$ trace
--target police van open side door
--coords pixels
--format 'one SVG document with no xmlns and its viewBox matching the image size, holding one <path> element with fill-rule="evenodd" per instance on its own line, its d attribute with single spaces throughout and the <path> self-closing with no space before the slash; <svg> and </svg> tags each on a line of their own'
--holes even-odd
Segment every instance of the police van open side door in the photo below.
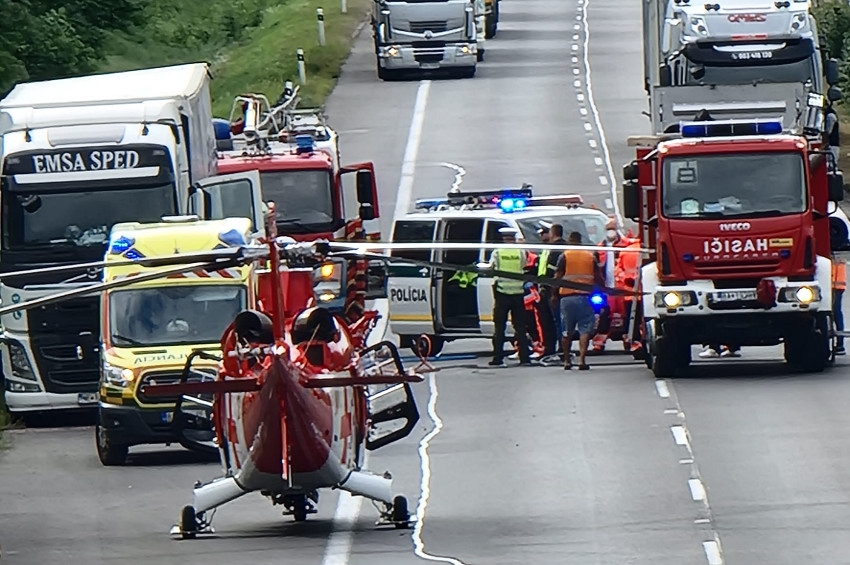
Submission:
<svg viewBox="0 0 850 565">
<path fill-rule="evenodd" d="M 388 286 L 390 327 L 392 332 L 401 336 L 403 344 L 409 338 L 417 338 L 422 334 L 435 335 L 433 316 L 433 268 L 404 262 L 405 258 L 421 261 L 432 261 L 432 250 L 393 250 L 392 257 L 399 259 L 388 264 Z M 433 242 L 437 229 L 437 218 L 433 219 L 402 219 L 394 222 L 391 241 L 397 243 L 410 243 Z"/>
<path fill-rule="evenodd" d="M 470 265 L 469 270 L 448 271 L 442 270 L 434 274 L 438 302 L 438 314 L 437 321 L 438 327 L 450 331 L 475 334 L 480 333 L 479 313 L 476 288 L 477 284 L 476 264 L 480 257 L 480 250 L 448 249 L 437 253 L 441 262 L 456 265 Z M 445 219 L 442 236 L 437 240 L 447 243 L 466 243 L 481 244 L 485 218 L 454 217 Z"/>
<path fill-rule="evenodd" d="M 493 312 L 494 306 L 494 299 L 493 292 L 494 278 L 483 271 L 479 276 L 477 282 L 477 300 L 479 312 L 480 326 L 482 334 L 486 336 L 492 336 L 494 332 Z M 504 241 L 499 233 L 499 229 L 512 226 L 503 220 L 487 219 L 485 224 L 484 243 L 498 244 Z M 489 262 L 493 251 L 489 249 L 481 249 L 480 262 Z M 507 330 L 511 330 L 512 326 L 509 322 Z"/>
<path fill-rule="evenodd" d="M 265 235 L 264 208 L 259 171 L 255 170 L 237 173 L 210 177 L 196 182 L 190 189 L 189 214 L 195 214 L 206 220 L 216 220 L 231 217 L 243 217 L 252 220 L 254 233 L 258 235 Z"/>
</svg>

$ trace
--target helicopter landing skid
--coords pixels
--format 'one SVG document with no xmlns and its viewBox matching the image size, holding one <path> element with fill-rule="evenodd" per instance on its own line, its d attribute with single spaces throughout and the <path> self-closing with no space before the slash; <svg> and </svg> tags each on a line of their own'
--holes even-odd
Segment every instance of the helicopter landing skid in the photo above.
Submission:
<svg viewBox="0 0 850 565">
<path fill-rule="evenodd" d="M 173 525 L 169 533 L 173 537 L 184 539 L 194 539 L 199 534 L 212 534 L 216 531 L 211 527 L 212 518 L 215 513 L 214 509 L 208 520 L 204 512 L 196 513 L 195 509 L 192 505 L 187 505 L 182 509 L 180 523 Z"/>
</svg>

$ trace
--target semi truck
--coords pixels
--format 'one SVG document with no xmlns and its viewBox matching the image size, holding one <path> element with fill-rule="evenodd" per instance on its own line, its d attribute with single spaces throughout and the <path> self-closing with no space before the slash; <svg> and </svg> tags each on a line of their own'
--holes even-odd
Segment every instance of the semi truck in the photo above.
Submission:
<svg viewBox="0 0 850 565">
<path fill-rule="evenodd" d="M 683 120 L 693 119 L 702 109 L 719 118 L 772 118 L 778 114 L 784 117 L 786 128 L 792 128 L 797 119 L 798 101 L 810 95 L 823 96 L 831 103 L 840 99 L 838 64 L 835 59 L 828 59 L 819 42 L 816 21 L 808 9 L 809 2 L 767 2 L 763 0 L 741 0 L 707 3 L 688 0 L 644 0 L 643 5 L 643 39 L 645 87 L 649 98 L 649 111 L 653 133 L 663 133 Z M 825 137 L 823 114 L 830 104 L 824 104 L 820 118 L 813 125 Z"/>
<path fill-rule="evenodd" d="M 442 70 L 457 76 L 468 78 L 474 77 L 478 62 L 483 60 L 484 53 L 486 8 L 484 0 L 430 0 L 411 2 L 396 0 L 374 0 L 371 16 L 371 21 L 378 77 L 382 80 L 390 80 L 405 72 Z M 494 7 L 491 13 L 498 17 Z"/>
<path fill-rule="evenodd" d="M 0 202 L 3 230 L 0 239 L 0 298 L 4 304 L 25 302 L 57 291 L 100 282 L 102 273 L 96 268 L 81 275 L 47 271 L 39 274 L 14 275 L 18 271 L 103 260 L 111 227 L 122 221 L 152 222 L 187 210 L 190 185 L 217 173 L 217 163 L 210 95 L 210 75 L 205 62 L 174 66 L 17 84 L 0 103 Z M 100 304 L 96 295 L 2 316 L 2 351 L 6 403 L 11 413 L 24 416 L 42 410 L 96 408 L 101 363 L 100 338 Z"/>
<path fill-rule="evenodd" d="M 253 217 L 257 226 L 262 226 L 266 211 L 264 207 L 251 204 L 274 202 L 276 213 L 275 221 L 277 233 L 297 241 L 328 240 L 381 240 L 377 187 L 373 163 L 366 162 L 341 165 L 337 132 L 329 125 L 322 109 L 297 109 L 298 92 L 287 83 L 283 95 L 273 107 L 262 94 L 239 95 L 235 98 L 229 121 L 216 120 L 219 151 L 218 176 L 206 180 L 193 189 L 198 198 L 194 210 L 204 219 L 219 219 L 232 216 Z M 354 321 L 367 309 L 374 307 L 374 300 L 386 300 L 386 270 L 379 261 L 354 260 L 346 263 L 347 294 L 340 296 L 325 292 L 320 298 L 323 305 Z M 244 198 L 234 191 L 241 185 L 245 193 Z M 231 191 L 234 197 L 222 196 L 222 190 Z"/>
<path fill-rule="evenodd" d="M 803 371 L 819 372 L 829 364 L 833 348 L 831 253 L 828 214 L 829 203 L 843 200 L 843 176 L 833 164 L 834 155 L 796 132 L 784 130 L 781 119 L 769 120 L 726 120 L 682 122 L 676 133 L 629 138 L 629 145 L 636 147 L 636 159 L 623 168 L 623 214 L 639 224 L 643 247 L 655 250 L 643 260 L 635 286 L 642 292 L 636 327 L 641 329 L 646 365 L 660 378 L 679 376 L 690 363 L 692 344 L 730 343 L 742 346 L 784 345 L 786 362 Z"/>
</svg>

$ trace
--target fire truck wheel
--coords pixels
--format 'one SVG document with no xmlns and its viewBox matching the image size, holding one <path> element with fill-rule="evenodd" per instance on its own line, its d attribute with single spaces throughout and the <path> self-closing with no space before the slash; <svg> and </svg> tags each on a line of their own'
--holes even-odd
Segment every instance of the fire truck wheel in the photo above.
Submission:
<svg viewBox="0 0 850 565">
<path fill-rule="evenodd" d="M 678 376 L 687 368 L 690 363 L 690 344 L 686 342 L 669 335 L 658 339 L 655 345 L 655 351 L 652 357 L 651 364 L 651 368 L 656 378 L 673 378 Z"/>
<path fill-rule="evenodd" d="M 828 322 L 826 316 L 817 319 L 817 324 L 815 330 L 796 332 L 786 337 L 784 348 L 786 362 L 791 366 L 792 370 L 808 373 L 818 373 L 823 371 L 829 363 L 831 355 L 831 342 L 828 330 Z"/>
</svg>

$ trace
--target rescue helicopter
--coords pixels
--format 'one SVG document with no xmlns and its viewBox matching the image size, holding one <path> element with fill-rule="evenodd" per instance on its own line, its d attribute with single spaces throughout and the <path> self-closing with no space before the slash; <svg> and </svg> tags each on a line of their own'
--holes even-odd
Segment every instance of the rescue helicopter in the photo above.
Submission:
<svg viewBox="0 0 850 565">
<path fill-rule="evenodd" d="M 186 539 L 213 532 L 211 522 L 217 508 L 250 492 L 259 492 L 299 522 L 315 512 L 321 489 L 340 489 L 372 500 L 380 514 L 377 524 L 408 528 L 412 521 L 406 497 L 393 494 L 391 473 L 376 475 L 362 468 L 364 450 L 375 450 L 407 437 L 420 419 L 410 384 L 424 380 L 421 374 L 404 368 L 396 344 L 385 340 L 368 347 L 364 344 L 379 315 L 371 310 L 351 324 L 319 305 L 316 290 L 316 272 L 320 281 L 351 255 L 393 261 L 385 252 L 397 249 L 442 248 L 468 248 L 466 244 L 301 241 L 276 237 L 274 203 L 270 203 L 266 235 L 258 244 L 234 245 L 200 253 L 130 259 L 126 262 L 158 270 L 1 307 L 0 314 L 16 312 L 139 282 L 182 273 L 212 271 L 264 261 L 269 274 L 261 278 L 255 308 L 242 311 L 222 333 L 220 358 L 202 350 L 195 350 L 186 361 L 181 380 L 174 384 L 144 384 L 144 394 L 150 397 L 178 397 L 171 423 L 188 448 L 194 441 L 188 431 L 213 429 L 224 475 L 205 484 L 194 483 L 192 504 L 182 507 L 179 521 L 169 533 Z M 623 290 L 596 288 L 580 283 L 490 270 L 495 275 L 582 290 L 621 294 Z M 218 374 L 213 378 L 192 369 L 194 359 L 207 358 L 218 362 Z M 102 261 L 43 269 L 70 271 L 102 268 Z M 209 408 L 210 419 L 182 410 L 185 402 Z M 515 248 L 565 250 L 581 246 L 511 244 Z M 458 265 L 423 262 L 441 269 L 454 270 Z M 507 245 L 482 245 L 501 249 Z M 211 403 L 201 396 L 212 395 Z M 21 271 L 4 277 L 21 276 Z"/>
</svg>

